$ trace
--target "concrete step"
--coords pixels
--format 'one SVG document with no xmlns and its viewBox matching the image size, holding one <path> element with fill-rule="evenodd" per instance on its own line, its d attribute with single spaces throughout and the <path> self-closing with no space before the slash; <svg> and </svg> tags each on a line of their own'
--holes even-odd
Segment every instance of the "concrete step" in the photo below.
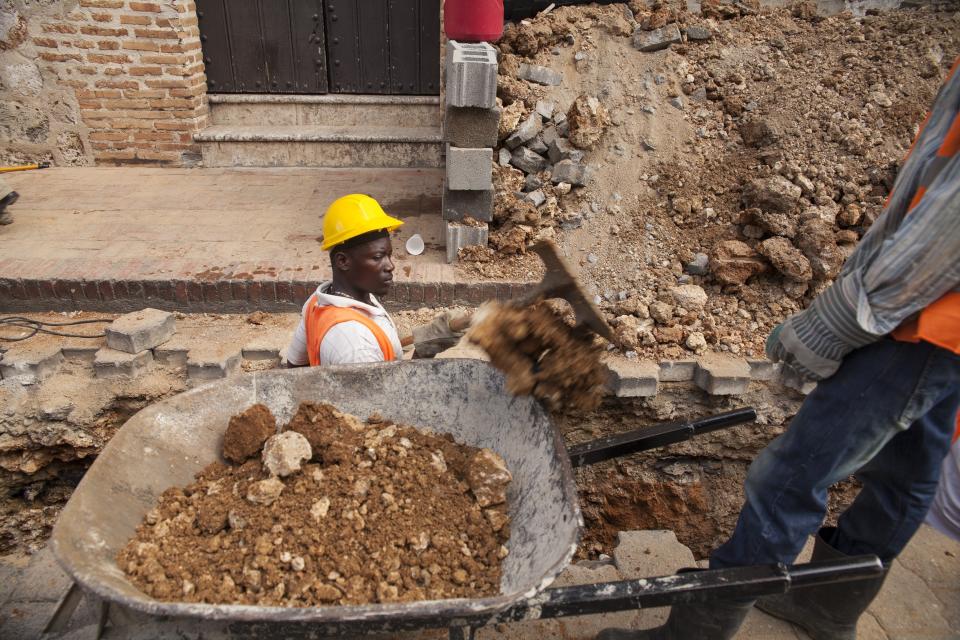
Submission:
<svg viewBox="0 0 960 640">
<path fill-rule="evenodd" d="M 295 166 L 326 167 L 425 168 L 442 168 L 442 133 L 440 127 L 363 126 L 274 125 L 215 125 L 208 127 L 193 137 L 201 144 L 204 167 L 290 167 Z"/>
<path fill-rule="evenodd" d="M 276 125 L 367 126 L 402 127 L 439 127 L 441 122 L 440 100 L 438 96 L 335 95 L 265 95 L 243 94 L 210 94 L 211 124 L 216 125 L 236 125 L 257 126 L 267 122 Z"/>
</svg>

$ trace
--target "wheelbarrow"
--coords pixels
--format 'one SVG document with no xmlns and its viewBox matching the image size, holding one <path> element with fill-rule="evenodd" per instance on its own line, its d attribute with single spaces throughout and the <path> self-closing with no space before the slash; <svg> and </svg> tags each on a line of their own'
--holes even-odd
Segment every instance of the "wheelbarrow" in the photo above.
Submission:
<svg viewBox="0 0 960 640">
<path fill-rule="evenodd" d="M 883 571 L 874 555 L 818 564 L 755 566 L 561 588 L 547 588 L 573 558 L 582 524 L 572 469 L 576 466 L 679 441 L 700 433 L 754 420 L 754 410 L 743 409 L 695 421 L 665 424 L 572 447 L 568 455 L 559 432 L 542 406 L 531 398 L 508 395 L 503 375 L 487 363 L 473 360 L 427 360 L 401 363 L 256 372 L 205 385 L 147 407 L 128 420 L 107 445 L 81 481 L 54 528 L 51 543 L 54 555 L 74 582 L 48 626 L 47 634 L 67 630 L 71 611 L 86 596 L 100 609 L 95 635 L 110 638 L 220 637 L 241 638 L 312 638 L 447 627 L 451 638 L 472 638 L 475 630 L 491 623 L 588 614 L 737 597 L 757 597 L 813 585 L 868 578 Z M 493 449 L 504 458 L 514 477 L 508 495 L 511 524 L 508 555 L 503 562 L 500 593 L 491 597 L 355 606 L 332 606 L 304 608 L 161 602 L 137 590 L 114 560 L 165 488 L 188 484 L 199 470 L 220 458 L 223 434 L 231 416 L 255 403 L 265 403 L 281 423 L 289 420 L 301 401 L 328 401 L 343 411 L 363 417 L 376 412 L 388 419 L 452 434 L 461 443 Z"/>
</svg>

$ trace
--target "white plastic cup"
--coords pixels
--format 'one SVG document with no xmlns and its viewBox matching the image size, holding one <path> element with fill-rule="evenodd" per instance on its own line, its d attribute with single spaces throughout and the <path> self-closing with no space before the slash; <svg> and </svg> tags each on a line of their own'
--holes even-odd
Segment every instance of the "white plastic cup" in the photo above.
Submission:
<svg viewBox="0 0 960 640">
<path fill-rule="evenodd" d="M 413 234 L 406 242 L 405 247 L 408 254 L 415 256 L 421 255 L 425 249 L 425 245 L 422 237 L 418 234 Z"/>
</svg>

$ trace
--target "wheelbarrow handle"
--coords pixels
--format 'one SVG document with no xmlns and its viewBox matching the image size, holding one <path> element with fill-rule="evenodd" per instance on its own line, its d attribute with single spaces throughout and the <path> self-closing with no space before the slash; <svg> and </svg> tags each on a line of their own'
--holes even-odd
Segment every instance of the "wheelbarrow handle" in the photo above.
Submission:
<svg viewBox="0 0 960 640">
<path fill-rule="evenodd" d="M 568 451 L 572 466 L 576 467 L 605 461 L 613 458 L 651 449 L 687 440 L 697 435 L 756 420 L 757 414 L 753 408 L 748 407 L 688 421 L 681 421 L 659 424 L 601 438 L 569 447 Z"/>
<path fill-rule="evenodd" d="M 686 572 L 671 576 L 571 586 L 547 589 L 538 596 L 518 604 L 501 614 L 500 622 L 515 621 L 531 618 L 550 618 L 593 614 L 635 609 L 714 601 L 720 599 L 749 599 L 784 593 L 792 589 L 867 579 L 878 576 L 883 572 L 883 565 L 876 556 L 868 555 L 823 562 L 788 566 L 783 564 L 763 565 Z"/>
</svg>

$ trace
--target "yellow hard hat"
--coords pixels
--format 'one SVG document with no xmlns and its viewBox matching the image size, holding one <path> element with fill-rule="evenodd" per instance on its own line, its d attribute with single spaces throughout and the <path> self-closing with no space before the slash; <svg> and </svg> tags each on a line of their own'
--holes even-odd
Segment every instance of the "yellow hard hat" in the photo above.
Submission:
<svg viewBox="0 0 960 640">
<path fill-rule="evenodd" d="M 322 249 L 326 251 L 352 238 L 374 231 L 385 230 L 389 232 L 401 226 L 403 222 L 386 214 L 378 202 L 372 197 L 361 194 L 350 194 L 334 201 L 327 210 L 324 217 L 323 240 Z"/>
</svg>

